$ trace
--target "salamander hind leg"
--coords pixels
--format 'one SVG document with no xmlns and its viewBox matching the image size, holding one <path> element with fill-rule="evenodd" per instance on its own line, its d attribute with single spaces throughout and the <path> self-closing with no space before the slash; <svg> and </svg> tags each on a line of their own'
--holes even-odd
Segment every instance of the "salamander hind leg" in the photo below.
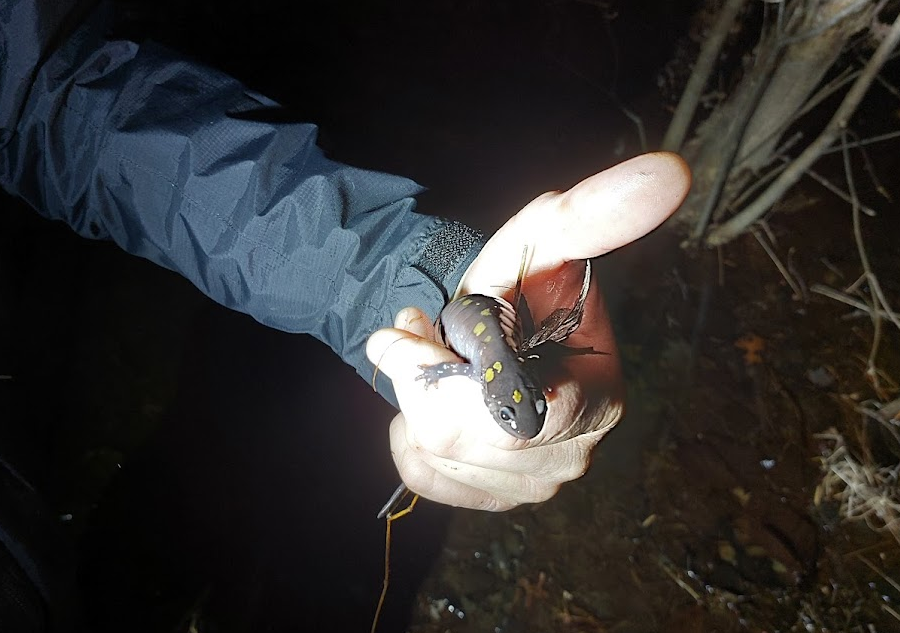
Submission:
<svg viewBox="0 0 900 633">
<path fill-rule="evenodd" d="M 468 377 L 475 380 L 479 380 L 475 374 L 473 365 L 467 363 L 443 362 L 432 365 L 419 365 L 423 372 L 416 379 L 425 381 L 426 388 L 437 384 L 443 378 L 460 375 Z"/>
</svg>

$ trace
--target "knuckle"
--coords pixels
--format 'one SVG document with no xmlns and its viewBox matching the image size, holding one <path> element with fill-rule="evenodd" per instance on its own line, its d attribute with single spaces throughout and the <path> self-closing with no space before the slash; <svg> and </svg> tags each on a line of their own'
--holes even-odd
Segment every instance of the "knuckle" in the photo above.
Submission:
<svg viewBox="0 0 900 633">
<path fill-rule="evenodd" d="M 560 474 L 561 481 L 566 482 L 573 481 L 582 477 L 586 473 L 590 463 L 586 456 L 585 457 L 569 461 Z"/>
<path fill-rule="evenodd" d="M 435 488 L 435 480 L 436 474 L 434 470 L 424 462 L 419 459 L 413 459 L 407 461 L 400 469 L 400 475 L 402 480 L 410 490 L 427 498 L 431 497 Z"/>
<path fill-rule="evenodd" d="M 502 499 L 493 495 L 488 495 L 478 501 L 476 509 L 489 512 L 505 512 L 521 505 L 521 502 L 507 499 Z"/>
<path fill-rule="evenodd" d="M 516 498 L 517 504 L 530 503 L 540 503 L 548 500 L 557 494 L 560 488 L 561 482 L 541 479 L 527 476 L 524 480 L 524 484 L 518 491 Z"/>
<path fill-rule="evenodd" d="M 421 454 L 428 454 L 446 460 L 454 460 L 458 457 L 460 433 L 459 428 L 443 427 L 436 425 L 429 425 L 415 431 L 411 443 L 415 451 Z"/>
</svg>

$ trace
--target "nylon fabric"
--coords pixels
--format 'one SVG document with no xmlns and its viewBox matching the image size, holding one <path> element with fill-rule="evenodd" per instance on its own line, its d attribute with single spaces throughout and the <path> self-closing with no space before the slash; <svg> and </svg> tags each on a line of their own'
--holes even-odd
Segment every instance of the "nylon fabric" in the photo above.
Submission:
<svg viewBox="0 0 900 633">
<path fill-rule="evenodd" d="M 409 179 L 347 166 L 326 158 L 316 144 L 317 127 L 307 123 L 276 122 L 277 104 L 218 71 L 184 59 L 161 45 L 104 39 L 111 13 L 105 5 L 49 56 L 46 43 L 59 26 L 59 5 L 40 1 L 50 19 L 24 1 L 13 0 L 1 14 L 0 95 L 11 95 L 0 104 L 0 184 L 50 218 L 63 220 L 84 237 L 113 240 L 124 249 L 182 274 L 212 299 L 283 331 L 309 333 L 327 344 L 368 380 L 374 371 L 364 354 L 365 339 L 375 330 L 390 324 L 400 308 L 416 304 L 434 319 L 480 248 L 483 239 L 476 232 L 445 228 L 456 223 L 416 213 L 414 197 L 423 189 Z M 383 378 L 378 390 L 396 405 L 389 382 Z M 39 68 L 28 71 L 27 64 L 47 58 Z M 25 77 L 34 77 L 29 90 L 23 88 Z M 426 253 L 439 253 L 440 262 L 433 262 Z"/>
</svg>

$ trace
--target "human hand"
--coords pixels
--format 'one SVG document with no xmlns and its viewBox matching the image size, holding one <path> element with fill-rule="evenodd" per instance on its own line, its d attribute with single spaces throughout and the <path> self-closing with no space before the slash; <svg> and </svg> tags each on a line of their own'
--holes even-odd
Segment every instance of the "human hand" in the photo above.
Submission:
<svg viewBox="0 0 900 633">
<path fill-rule="evenodd" d="M 402 479 L 411 490 L 427 498 L 452 505 L 496 511 L 551 498 L 562 483 L 581 477 L 588 467 L 593 447 L 622 417 L 624 391 L 614 337 L 600 291 L 592 281 L 580 327 L 564 343 L 570 347 L 591 347 L 606 354 L 571 356 L 559 361 L 549 374 L 545 388 L 549 408 L 542 431 L 528 441 L 510 436 L 498 426 L 485 406 L 479 384 L 463 376 L 442 378 L 438 388 L 424 389 L 419 365 L 462 361 L 453 351 L 435 342 L 434 329 L 428 317 L 416 308 L 406 308 L 398 314 L 393 328 L 380 329 L 368 339 L 367 357 L 392 379 L 401 410 L 389 428 L 392 454 Z M 558 307 L 571 308 L 581 287 L 585 265 L 581 260 L 603 255 L 648 234 L 678 208 L 687 193 L 691 179 L 686 164 L 675 154 L 657 153 L 639 156 L 588 178 L 567 191 L 544 193 L 526 206 L 492 236 L 463 277 L 456 294 L 510 295 L 515 283 L 524 246 L 532 250 L 522 289 L 537 323 Z"/>
</svg>

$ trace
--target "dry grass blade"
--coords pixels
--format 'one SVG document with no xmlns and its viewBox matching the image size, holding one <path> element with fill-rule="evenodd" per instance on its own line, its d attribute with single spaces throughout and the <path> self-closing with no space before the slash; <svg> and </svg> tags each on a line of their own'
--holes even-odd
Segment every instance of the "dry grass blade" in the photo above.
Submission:
<svg viewBox="0 0 900 633">
<path fill-rule="evenodd" d="M 815 437 L 833 442 L 833 447 L 822 456 L 822 465 L 825 472 L 821 485 L 824 497 L 840 501 L 840 515 L 847 520 L 864 520 L 874 531 L 888 531 L 900 544 L 900 463 L 888 467 L 858 460 L 849 451 L 843 438 L 836 430 Z"/>
</svg>

